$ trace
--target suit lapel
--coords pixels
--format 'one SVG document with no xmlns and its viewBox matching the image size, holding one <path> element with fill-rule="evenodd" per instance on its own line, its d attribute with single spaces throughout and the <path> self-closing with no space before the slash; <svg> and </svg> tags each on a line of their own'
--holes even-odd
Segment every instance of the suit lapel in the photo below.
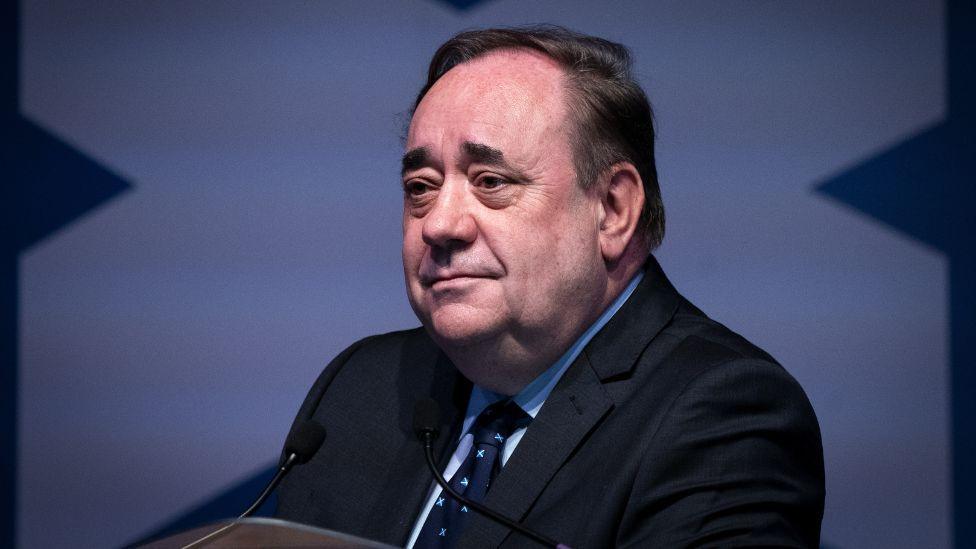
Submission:
<svg viewBox="0 0 976 549">
<path fill-rule="evenodd" d="M 532 505 L 575 449 L 611 407 L 612 403 L 585 357 L 581 354 L 559 382 L 530 426 L 503 470 L 498 475 L 484 503 L 489 507 L 517 520 L 522 520 Z M 480 516 L 474 516 L 459 544 L 459 548 L 470 547 L 496 547 L 510 534 L 509 529 Z"/>
</svg>

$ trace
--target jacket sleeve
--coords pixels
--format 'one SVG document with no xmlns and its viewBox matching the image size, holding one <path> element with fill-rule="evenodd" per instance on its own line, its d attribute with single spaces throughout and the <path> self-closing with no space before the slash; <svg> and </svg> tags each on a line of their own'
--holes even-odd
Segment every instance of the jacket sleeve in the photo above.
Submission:
<svg viewBox="0 0 976 549">
<path fill-rule="evenodd" d="M 650 434 L 628 506 L 618 533 L 618 547 L 738 547 L 743 546 L 818 547 L 824 500 L 823 454 L 818 424 L 812 408 L 798 383 L 777 364 L 760 360 L 736 359 L 708 368 L 692 379 L 671 403 L 668 413 L 655 433 Z"/>
</svg>

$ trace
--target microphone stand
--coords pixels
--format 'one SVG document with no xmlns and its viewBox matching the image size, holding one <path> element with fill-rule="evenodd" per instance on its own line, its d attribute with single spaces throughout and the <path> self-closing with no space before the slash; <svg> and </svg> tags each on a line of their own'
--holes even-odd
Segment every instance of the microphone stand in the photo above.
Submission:
<svg viewBox="0 0 976 549">
<path fill-rule="evenodd" d="M 232 528 L 237 525 L 239 520 L 247 518 L 257 511 L 267 499 L 283 478 L 290 470 L 298 459 L 298 453 L 292 452 L 287 456 L 286 461 L 282 465 L 254 503 L 233 522 L 229 523 L 180 548 L 183 549 L 193 549 L 210 540 L 222 535 Z"/>
</svg>

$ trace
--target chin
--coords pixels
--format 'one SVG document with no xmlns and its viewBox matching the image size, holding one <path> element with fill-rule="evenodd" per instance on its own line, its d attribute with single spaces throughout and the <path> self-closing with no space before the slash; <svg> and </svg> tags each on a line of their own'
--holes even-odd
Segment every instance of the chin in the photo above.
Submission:
<svg viewBox="0 0 976 549">
<path fill-rule="evenodd" d="M 486 318 L 485 312 L 468 307 L 450 306 L 442 308 L 431 313 L 429 320 L 424 322 L 428 331 L 438 344 L 444 346 L 458 347 L 474 345 L 491 339 L 496 336 L 499 331 L 497 319 L 493 318 Z"/>
</svg>

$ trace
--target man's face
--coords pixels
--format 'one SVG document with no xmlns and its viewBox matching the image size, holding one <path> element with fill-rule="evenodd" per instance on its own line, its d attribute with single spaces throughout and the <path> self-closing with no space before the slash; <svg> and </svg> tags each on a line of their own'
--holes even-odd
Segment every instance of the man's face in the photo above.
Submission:
<svg viewBox="0 0 976 549">
<path fill-rule="evenodd" d="M 403 261 L 410 304 L 436 341 L 447 350 L 488 342 L 501 354 L 519 358 L 521 353 L 543 353 L 551 361 L 599 314 L 606 274 L 598 239 L 601 211 L 600 199 L 576 185 L 561 70 L 553 61 L 535 53 L 498 51 L 453 68 L 433 86 L 417 108 L 408 133 L 404 166 Z"/>
</svg>

